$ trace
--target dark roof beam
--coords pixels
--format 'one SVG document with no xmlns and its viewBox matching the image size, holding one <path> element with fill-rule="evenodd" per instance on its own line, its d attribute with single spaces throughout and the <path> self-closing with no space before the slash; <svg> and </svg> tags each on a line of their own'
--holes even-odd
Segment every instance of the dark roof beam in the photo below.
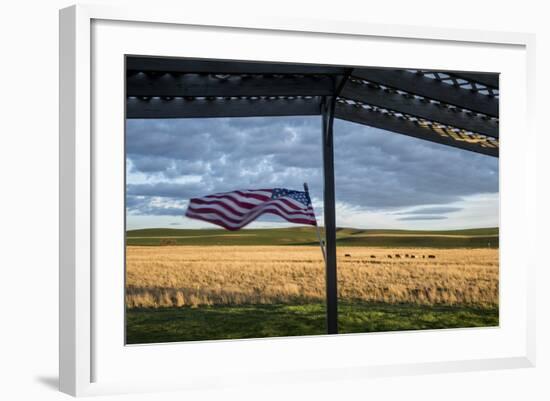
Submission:
<svg viewBox="0 0 550 401">
<path fill-rule="evenodd" d="M 262 99 L 258 100 L 240 99 L 197 99 L 189 100 L 182 98 L 167 99 L 157 98 L 152 98 L 145 100 L 139 98 L 131 97 L 127 99 L 127 118 L 145 119 L 152 118 L 197 118 L 275 116 L 320 115 L 320 97 L 315 97 L 290 100 L 286 99 Z"/>
<path fill-rule="evenodd" d="M 494 117 L 498 117 L 499 104 L 498 99 L 485 95 L 480 94 L 467 89 L 456 87 L 418 74 L 403 70 L 355 68 L 352 76 L 357 78 L 414 94 L 441 102 L 453 105 L 464 109 Z"/>
<path fill-rule="evenodd" d="M 158 96 L 205 97 L 256 96 L 325 96 L 334 94 L 334 82 L 332 76 L 291 76 L 237 75 L 229 75 L 220 77 L 213 75 L 190 74 L 176 75 L 168 73 L 154 74 L 155 75 L 140 73 L 127 76 L 127 96 L 149 97 Z"/>
<path fill-rule="evenodd" d="M 348 80 L 341 93 L 340 96 L 354 101 L 392 110 L 463 129 L 498 138 L 499 130 L 498 123 L 486 117 L 473 113 L 468 112 L 458 108 L 452 109 L 443 105 L 431 102 L 427 99 L 418 99 L 413 96 L 399 93 L 393 90 L 377 88 L 371 85 L 354 82 L 353 80 Z"/>
<path fill-rule="evenodd" d="M 499 73 L 494 73 L 474 72 L 476 73 L 468 72 L 448 72 L 448 75 L 471 82 L 473 82 L 481 84 L 492 89 L 499 89 Z"/>
<path fill-rule="evenodd" d="M 499 152 L 498 147 L 485 147 L 478 143 L 457 140 L 449 136 L 442 136 L 428 128 L 419 125 L 413 122 L 391 116 L 375 111 L 338 102 L 336 106 L 335 117 L 349 121 L 417 138 L 445 145 L 475 152 L 495 157 L 498 157 Z"/>
</svg>

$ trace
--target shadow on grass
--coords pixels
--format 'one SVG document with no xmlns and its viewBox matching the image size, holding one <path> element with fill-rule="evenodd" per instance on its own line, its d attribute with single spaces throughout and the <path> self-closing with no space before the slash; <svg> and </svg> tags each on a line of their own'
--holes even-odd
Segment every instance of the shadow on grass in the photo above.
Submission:
<svg viewBox="0 0 550 401">
<path fill-rule="evenodd" d="M 146 309 L 128 309 L 127 314 L 127 344 L 135 344 L 188 341 L 255 338 L 286 336 L 315 335 L 325 334 L 325 306 L 321 303 L 298 305 L 256 305 L 216 306 Z M 456 306 L 424 306 L 405 304 L 379 304 L 360 302 L 339 302 L 339 333 L 358 333 L 387 331 L 498 326 L 498 308 L 480 308 Z"/>
</svg>

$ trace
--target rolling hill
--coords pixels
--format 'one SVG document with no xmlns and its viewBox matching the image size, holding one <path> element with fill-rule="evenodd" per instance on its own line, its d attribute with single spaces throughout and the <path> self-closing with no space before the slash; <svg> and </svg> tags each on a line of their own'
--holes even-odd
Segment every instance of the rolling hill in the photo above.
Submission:
<svg viewBox="0 0 550 401">
<path fill-rule="evenodd" d="M 234 232 L 218 229 L 175 229 L 159 228 L 132 230 L 127 231 L 126 240 L 127 245 L 149 246 L 170 245 L 318 245 L 315 229 L 311 227 L 294 227 L 290 228 L 258 229 L 246 229 Z M 499 248 L 499 228 L 485 228 L 458 230 L 436 231 L 363 229 L 349 228 L 337 228 L 337 245 L 349 246 L 408 247 L 459 248 Z"/>
</svg>

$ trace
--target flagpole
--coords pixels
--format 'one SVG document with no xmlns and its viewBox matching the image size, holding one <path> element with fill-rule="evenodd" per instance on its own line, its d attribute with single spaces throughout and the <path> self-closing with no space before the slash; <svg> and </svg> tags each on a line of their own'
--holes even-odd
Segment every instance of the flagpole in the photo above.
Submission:
<svg viewBox="0 0 550 401">
<path fill-rule="evenodd" d="M 326 257 L 324 245 L 321 236 L 319 228 L 319 227 L 316 220 L 316 225 L 315 223 L 317 237 L 320 245 L 324 261 L 325 261 L 326 264 Z M 304 189 L 311 206 L 314 217 L 315 215 L 315 221 L 316 219 L 315 212 L 313 206 L 310 195 L 309 196 L 309 191 L 307 183 L 304 183 Z"/>
</svg>

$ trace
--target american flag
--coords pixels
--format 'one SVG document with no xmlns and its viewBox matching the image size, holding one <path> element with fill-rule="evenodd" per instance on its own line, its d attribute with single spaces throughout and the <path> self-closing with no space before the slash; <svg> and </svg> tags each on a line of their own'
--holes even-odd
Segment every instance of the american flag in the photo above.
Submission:
<svg viewBox="0 0 550 401">
<path fill-rule="evenodd" d="M 311 225 L 317 225 L 309 194 L 305 192 L 279 188 L 274 189 L 242 190 L 215 194 L 191 199 L 185 215 L 190 218 L 206 221 L 215 224 L 232 231 L 240 229 L 264 214 L 272 214 L 277 215 L 292 223 Z"/>
</svg>

